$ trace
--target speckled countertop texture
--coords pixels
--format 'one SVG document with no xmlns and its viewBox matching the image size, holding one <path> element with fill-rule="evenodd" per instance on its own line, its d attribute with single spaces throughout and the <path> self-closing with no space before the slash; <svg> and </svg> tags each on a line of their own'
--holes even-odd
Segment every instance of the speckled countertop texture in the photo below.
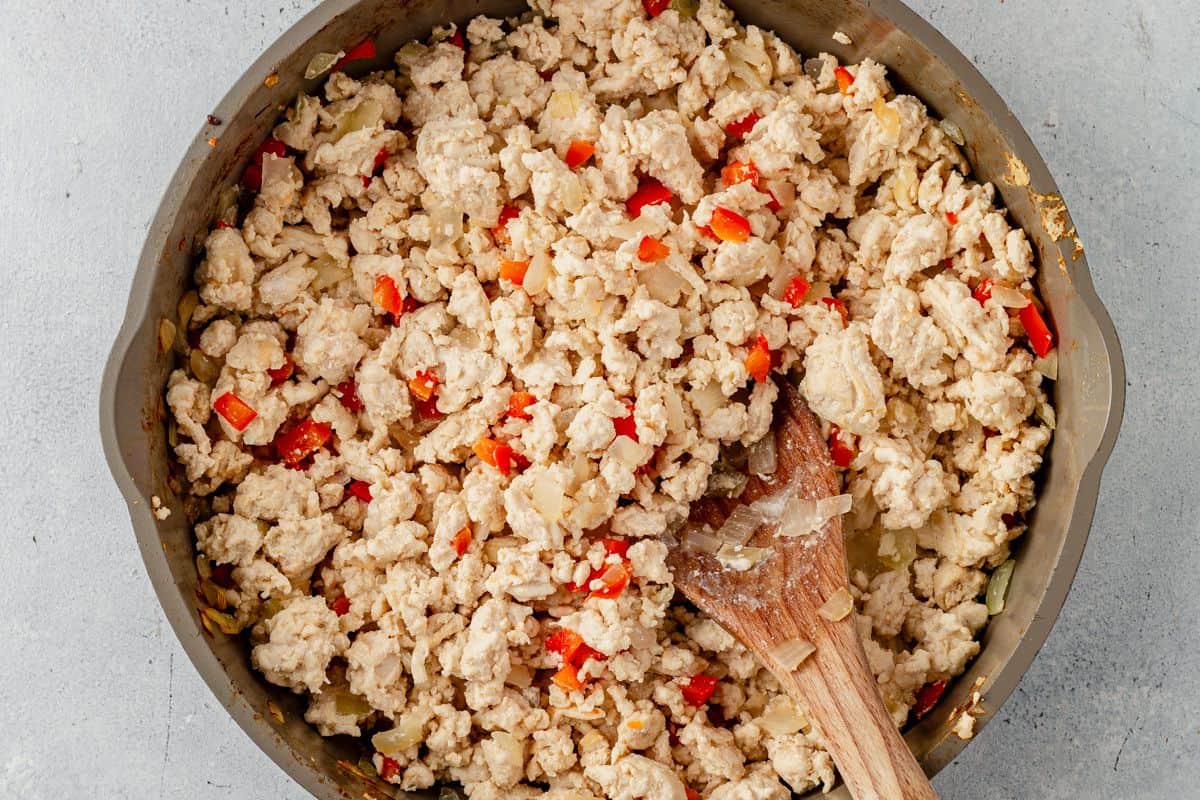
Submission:
<svg viewBox="0 0 1200 800">
<path fill-rule="evenodd" d="M 134 544 L 128 517 L 103 462 L 96 425 L 99 375 L 120 320 L 143 237 L 170 175 L 207 113 L 253 59 L 317 0 L 0 0 L 0 352 L 0 492 L 5 505 L 0 572 L 0 795 L 3 800 L 303 798 L 307 795 L 263 755 L 220 708 L 188 661 L 160 611 Z M 1200 20 L 1194 1 L 1064 0 L 915 0 L 913 5 L 974 61 L 1026 126 L 1058 180 L 1086 246 L 1097 287 L 1116 320 L 1128 365 L 1128 405 L 1123 433 L 1107 472 L 1092 535 L 1075 587 L 1048 643 L 996 720 L 934 782 L 946 800 L 1053 798 L 1200 798 L 1200 526 L 1196 522 L 1200 327 L 1197 255 L 1200 251 L 1200 57 Z"/>
</svg>

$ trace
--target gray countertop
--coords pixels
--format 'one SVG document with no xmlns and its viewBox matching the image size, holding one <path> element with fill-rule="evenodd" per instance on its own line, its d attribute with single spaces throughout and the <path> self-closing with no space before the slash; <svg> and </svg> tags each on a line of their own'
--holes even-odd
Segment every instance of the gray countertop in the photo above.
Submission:
<svg viewBox="0 0 1200 800">
<path fill-rule="evenodd" d="M 77 798 L 302 798 L 308 796 L 260 753 L 219 707 L 182 652 L 156 603 L 134 544 L 126 513 L 102 460 L 96 428 L 99 374 L 120 320 L 143 236 L 172 171 L 206 114 L 252 59 L 317 0 L 195 0 L 161 3 L 120 0 L 0 0 L 0 72 L 4 87 L 0 129 L 0 386 L 0 488 L 7 508 L 0 572 L 0 675 L 0 798 L 18 800 Z M 1116 320 L 1128 365 L 1128 409 L 1075 588 L 1045 648 L 999 716 L 934 783 L 945 798 L 1200 798 L 1200 590 L 1200 526 L 1196 523 L 1200 317 L 1197 266 L 1200 238 L 1197 144 L 1200 140 L 1200 19 L 1193 0 L 1130 3 L 1126 0 L 918 0 L 913 4 L 968 55 L 1014 108 L 1056 175 L 1088 252 L 1097 287 Z"/>
</svg>

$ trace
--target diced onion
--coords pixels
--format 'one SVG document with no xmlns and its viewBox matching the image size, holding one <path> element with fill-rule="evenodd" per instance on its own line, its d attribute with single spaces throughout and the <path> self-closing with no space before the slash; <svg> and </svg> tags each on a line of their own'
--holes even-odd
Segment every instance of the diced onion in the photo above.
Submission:
<svg viewBox="0 0 1200 800">
<path fill-rule="evenodd" d="M 986 605 L 990 616 L 999 614 L 1005 609 L 1006 599 L 1015 565 L 1015 560 L 1009 559 L 999 566 L 992 574 L 989 580 L 986 595 Z"/>
<path fill-rule="evenodd" d="M 524 750 L 523 745 L 519 742 L 509 733 L 502 731 L 494 731 L 491 736 L 493 742 L 506 754 L 508 763 L 513 763 L 520 764 L 524 763 Z"/>
<path fill-rule="evenodd" d="M 777 466 L 776 440 L 773 432 L 769 432 L 750 448 L 748 458 L 748 468 L 752 474 L 760 476 L 769 476 L 775 473 Z"/>
<path fill-rule="evenodd" d="M 362 717 L 371 713 L 373 707 L 365 699 L 346 690 L 338 690 L 335 696 L 335 706 L 338 714 L 358 717 Z"/>
<path fill-rule="evenodd" d="M 764 548 L 745 546 L 726 541 L 721 546 L 716 555 L 717 560 L 725 566 L 738 571 L 745 571 L 755 566 L 767 557 L 768 550 Z"/>
<path fill-rule="evenodd" d="M 741 545 L 748 541 L 751 537 L 764 522 L 762 515 L 748 505 L 738 505 L 730 514 L 717 532 L 717 537 L 727 542 L 732 542 Z"/>
<path fill-rule="evenodd" d="M 872 108 L 873 113 L 878 120 L 889 141 L 894 144 L 899 142 L 901 125 L 899 113 L 885 102 L 881 97 L 877 97 L 874 102 Z"/>
<path fill-rule="evenodd" d="M 440 248 L 451 246 L 460 239 L 463 234 L 463 210 L 446 206 L 437 206 L 428 209 L 431 236 L 430 243 L 432 248 Z"/>
<path fill-rule="evenodd" d="M 548 477 L 535 482 L 531 490 L 531 505 L 547 522 L 555 523 L 561 520 L 563 513 L 564 495 L 563 488 L 557 479 Z"/>
<path fill-rule="evenodd" d="M 316 270 L 316 277 L 310 286 L 319 293 L 326 290 L 351 277 L 351 273 L 349 269 L 340 265 L 330 254 L 323 254 L 307 266 Z"/>
<path fill-rule="evenodd" d="M 794 494 L 790 491 L 779 491 L 764 495 L 750 504 L 750 508 L 759 515 L 764 522 L 775 523 L 781 520 L 788 504 Z"/>
<path fill-rule="evenodd" d="M 911 208 L 917 197 L 917 191 L 919 184 L 916 169 L 912 164 L 906 162 L 896 169 L 892 185 L 893 195 L 898 206 L 905 209 Z"/>
<path fill-rule="evenodd" d="M 335 140 L 339 140 L 350 133 L 377 126 L 383 119 L 383 109 L 379 101 L 369 97 L 359 102 L 353 109 L 343 113 L 338 119 L 334 134 Z"/>
<path fill-rule="evenodd" d="M 795 184 L 788 180 L 780 178 L 763 180 L 763 187 L 772 194 L 783 210 L 788 210 L 794 205 L 796 194 Z"/>
<path fill-rule="evenodd" d="M 523 289 L 530 295 L 539 293 L 545 289 L 552 272 L 552 264 L 549 255 L 543 251 L 534 255 L 526 272 L 522 285 Z"/>
<path fill-rule="evenodd" d="M 419 744 L 424 741 L 424 727 L 431 717 L 433 712 L 426 710 L 417 710 L 412 712 L 402 715 L 393 728 L 373 736 L 371 742 L 376 751 L 386 756 L 400 755 L 410 748 Z"/>
<path fill-rule="evenodd" d="M 427 684 L 429 679 L 428 671 L 426 667 L 426 661 L 430 652 L 429 641 L 427 637 L 420 637 L 414 645 L 410 659 L 410 669 L 414 686 L 423 686 Z"/>
<path fill-rule="evenodd" d="M 607 455 L 613 460 L 621 463 L 632 469 L 640 465 L 644 454 L 643 448 L 640 444 L 625 436 L 618 436 L 610 446 Z"/>
<path fill-rule="evenodd" d="M 704 528 L 690 528 L 683 538 L 683 546 L 691 551 L 712 554 L 719 550 L 724 543 L 713 534 L 713 529 L 704 524 Z"/>
<path fill-rule="evenodd" d="M 330 70 L 334 65 L 344 54 L 343 52 L 335 53 L 322 52 L 314 55 L 310 60 L 306 68 L 304 78 L 310 80 L 319 77 Z"/>
<path fill-rule="evenodd" d="M 831 595 L 818 611 L 819 615 L 830 621 L 837 622 L 849 615 L 854 606 L 853 597 L 846 587 L 842 587 Z"/>
<path fill-rule="evenodd" d="M 546 108 L 551 117 L 561 119 L 573 117 L 579 110 L 581 99 L 580 95 L 573 91 L 554 91 L 548 99 Z"/>
<path fill-rule="evenodd" d="M 678 302 L 680 295 L 688 285 L 676 272 L 664 263 L 660 262 L 639 272 L 639 279 L 653 298 L 667 305 L 673 306 Z"/>
<path fill-rule="evenodd" d="M 176 325 L 170 320 L 164 317 L 160 319 L 158 330 L 159 352 L 164 353 L 170 351 L 174 343 L 176 332 Z"/>
<path fill-rule="evenodd" d="M 1046 403 L 1039 403 L 1035 412 L 1038 417 L 1049 429 L 1054 430 L 1056 427 L 1056 415 L 1053 407 Z"/>
<path fill-rule="evenodd" d="M 758 726 L 773 736 L 786 736 L 794 734 L 800 731 L 807 722 L 795 707 L 790 698 L 779 696 L 774 698 L 757 721 Z"/>
<path fill-rule="evenodd" d="M 793 537 L 808 535 L 818 528 L 826 520 L 818 515 L 815 501 L 797 496 L 793 496 L 788 502 L 784 509 L 776 536 Z"/>
<path fill-rule="evenodd" d="M 199 304 L 199 298 L 198 293 L 194 290 L 190 290 L 182 296 L 178 303 L 177 308 L 179 323 L 179 327 L 185 331 L 189 330 L 192 317 Z"/>
<path fill-rule="evenodd" d="M 1037 358 L 1034 363 L 1034 368 L 1045 377 L 1051 380 L 1057 380 L 1059 364 L 1058 350 L 1054 349 L 1044 357 Z"/>
<path fill-rule="evenodd" d="M 787 671 L 793 671 L 817 649 L 807 640 L 798 637 L 783 643 L 767 652 L 768 657 L 777 662 Z"/>
<path fill-rule="evenodd" d="M 834 496 L 823 498 L 816 502 L 816 513 L 825 520 L 848 513 L 852 507 L 852 497 L 848 493 Z"/>
<path fill-rule="evenodd" d="M 917 553 L 917 532 L 909 527 L 902 529 L 885 531 L 880 535 L 877 553 L 879 561 L 892 570 L 904 570 L 915 560 Z"/>
<path fill-rule="evenodd" d="M 821 281 L 812 283 L 809 290 L 805 295 L 804 302 L 807 303 L 817 301 L 824 297 L 832 297 L 832 288 L 829 283 Z"/>
<path fill-rule="evenodd" d="M 740 496 L 748 483 L 748 476 L 741 472 L 722 470 L 714 470 L 710 475 L 704 496 L 715 497 L 736 498 Z"/>
<path fill-rule="evenodd" d="M 949 139 L 959 146 L 963 146 L 965 143 L 963 132 L 959 125 L 948 119 L 944 119 L 939 122 L 939 126 Z"/>
<path fill-rule="evenodd" d="M 703 386 L 692 390 L 689 394 L 689 398 L 693 406 L 704 416 L 709 416 L 728 402 L 724 394 L 719 381 L 714 380 Z"/>
<path fill-rule="evenodd" d="M 519 688 L 527 688 L 532 685 L 534 674 L 530 668 L 521 664 L 516 664 L 511 667 L 505 682 L 507 684 Z"/>
<path fill-rule="evenodd" d="M 579 739 L 579 751 L 586 754 L 599 748 L 607 746 L 607 740 L 599 731 L 592 730 Z"/>
<path fill-rule="evenodd" d="M 215 362 L 198 348 L 193 348 L 189 356 L 189 365 L 194 376 L 202 382 L 210 385 L 215 382 L 219 374 L 219 368 Z"/>
<path fill-rule="evenodd" d="M 1023 308 L 1029 304 L 1029 299 L 1017 289 L 1003 285 L 993 284 L 990 291 L 992 299 L 1007 308 Z"/>
<path fill-rule="evenodd" d="M 734 39 L 726 48 L 727 60 L 731 73 L 752 89 L 764 92 L 768 87 L 767 83 L 759 74 L 752 65 L 738 55 L 733 52 L 740 43 Z"/>
</svg>

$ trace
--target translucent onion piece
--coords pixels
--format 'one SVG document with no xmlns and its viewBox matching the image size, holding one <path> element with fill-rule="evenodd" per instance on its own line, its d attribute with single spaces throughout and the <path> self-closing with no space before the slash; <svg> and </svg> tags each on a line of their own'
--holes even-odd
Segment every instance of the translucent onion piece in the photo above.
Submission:
<svg viewBox="0 0 1200 800">
<path fill-rule="evenodd" d="M 214 608 L 205 608 L 202 613 L 225 634 L 232 636 L 237 634 L 241 631 L 241 627 L 233 617 Z"/>
<path fill-rule="evenodd" d="M 739 505 L 731 512 L 716 534 L 719 539 L 741 545 L 748 541 L 751 537 L 764 522 L 762 515 L 750 505 Z"/>
<path fill-rule="evenodd" d="M 264 188 L 273 186 L 279 183 L 288 182 L 293 164 L 292 158 L 281 158 L 269 153 L 264 156 L 262 167 L 262 184 Z"/>
<path fill-rule="evenodd" d="M 659 262 L 643 270 L 638 273 L 640 281 L 647 289 L 651 297 L 667 305 L 672 306 L 676 305 L 682 292 L 689 286 L 677 273 L 664 263 Z"/>
<path fill-rule="evenodd" d="M 771 493 L 759 498 L 750 504 L 750 508 L 760 516 L 764 522 L 775 523 L 781 520 L 788 504 L 794 495 L 791 490 Z"/>
<path fill-rule="evenodd" d="M 527 293 L 532 295 L 544 290 L 553 271 L 550 257 L 546 252 L 540 252 L 533 257 L 527 270 L 522 286 Z"/>
<path fill-rule="evenodd" d="M 738 571 L 747 571 L 765 559 L 769 551 L 765 548 L 743 546 L 726 541 L 721 546 L 716 555 L 717 560 L 725 566 Z"/>
<path fill-rule="evenodd" d="M 804 299 L 805 304 L 817 301 L 821 298 L 832 296 L 832 289 L 830 283 L 823 282 L 815 282 L 811 285 L 809 290 Z"/>
<path fill-rule="evenodd" d="M 879 121 L 888 141 L 894 144 L 899 143 L 901 124 L 899 113 L 885 102 L 881 97 L 877 97 L 874 102 L 872 108 L 873 113 Z"/>
<path fill-rule="evenodd" d="M 210 385 L 215 382 L 219 374 L 219 369 L 216 363 L 209 357 L 197 348 L 193 348 L 189 356 L 189 365 L 194 376 L 202 382 Z"/>
<path fill-rule="evenodd" d="M 530 668 L 524 665 L 517 664 L 512 666 L 505 681 L 509 685 L 519 688 L 527 688 L 532 685 L 534 674 Z"/>
<path fill-rule="evenodd" d="M 334 133 L 334 140 L 339 140 L 345 136 L 356 131 L 374 127 L 380 124 L 383 118 L 383 110 L 380 102 L 372 98 L 366 98 L 352 109 L 343 113 L 339 118 Z"/>
<path fill-rule="evenodd" d="M 782 514 L 781 520 L 776 532 L 776 536 L 793 537 L 808 535 L 818 528 L 827 519 L 820 516 L 817 512 L 816 501 L 796 496 L 789 499 Z"/>
<path fill-rule="evenodd" d="M 898 206 L 906 209 L 912 207 L 917 197 L 917 190 L 919 185 L 916 169 L 911 163 L 904 163 L 897 168 L 892 185 L 893 195 Z"/>
<path fill-rule="evenodd" d="M 197 572 L 202 580 L 206 580 L 210 578 L 212 574 L 212 564 L 204 555 L 197 555 L 196 560 Z"/>
<path fill-rule="evenodd" d="M 854 607 L 853 598 L 847 588 L 842 587 L 831 595 L 818 611 L 819 615 L 830 621 L 837 622 L 847 617 Z"/>
<path fill-rule="evenodd" d="M 611 459 L 619 462 L 632 469 L 640 465 L 644 452 L 643 447 L 626 436 L 618 436 L 609 447 L 608 454 Z"/>
<path fill-rule="evenodd" d="M 965 144 L 965 139 L 962 130 L 959 125 L 948 119 L 940 120 L 939 126 L 948 138 L 957 145 L 961 147 Z"/>
<path fill-rule="evenodd" d="M 351 277 L 351 271 L 346 267 L 341 266 L 331 255 L 325 254 L 313 261 L 308 266 L 316 270 L 316 277 L 310 286 L 317 292 L 324 291 Z"/>
<path fill-rule="evenodd" d="M 578 112 L 581 101 L 580 95 L 572 90 L 552 92 L 547 103 L 547 110 L 551 117 L 559 119 L 564 119 L 572 117 Z"/>
<path fill-rule="evenodd" d="M 880 536 L 877 554 L 881 563 L 893 570 L 900 570 L 905 569 L 915 560 L 917 553 L 917 532 L 910 528 L 882 532 Z"/>
<path fill-rule="evenodd" d="M 159 353 L 165 353 L 170 351 L 174 343 L 176 332 L 176 325 L 170 320 L 164 317 L 160 319 L 158 330 Z"/>
<path fill-rule="evenodd" d="M 768 85 L 751 64 L 733 54 L 728 52 L 731 47 L 727 47 L 727 57 L 731 73 L 752 89 L 762 91 L 768 90 Z"/>
<path fill-rule="evenodd" d="M 987 587 L 986 598 L 986 605 L 990 616 L 999 614 L 1005 609 L 1006 599 L 1015 565 L 1015 560 L 1009 559 L 1002 564 L 992 573 Z"/>
<path fill-rule="evenodd" d="M 579 741 L 579 752 L 586 753 L 608 745 L 605 737 L 597 731 L 593 730 L 585 734 Z"/>
<path fill-rule="evenodd" d="M 524 752 L 523 745 L 519 742 L 509 733 L 502 731 L 497 731 L 492 733 L 492 741 L 506 754 L 508 763 L 524 764 Z"/>
<path fill-rule="evenodd" d="M 304 76 L 306 79 L 310 80 L 318 77 L 329 71 L 334 65 L 345 53 L 334 53 L 320 52 L 314 55 L 307 65 Z"/>
<path fill-rule="evenodd" d="M 554 523 L 558 522 L 563 517 L 564 495 L 563 487 L 557 479 L 548 477 L 536 482 L 531 490 L 531 505 L 547 522 Z"/>
<path fill-rule="evenodd" d="M 432 716 L 432 712 L 427 710 L 417 710 L 412 712 L 402 715 L 393 728 L 377 734 L 372 737 L 371 742 L 376 751 L 386 756 L 399 755 L 410 748 L 424 741 L 424 726 Z"/>
<path fill-rule="evenodd" d="M 410 659 L 410 670 L 415 686 L 422 686 L 427 684 L 429 679 L 428 671 L 426 667 L 426 661 L 429 654 L 429 645 L 428 638 L 420 637 L 414 646 Z"/>
<path fill-rule="evenodd" d="M 840 516 L 849 512 L 852 507 L 852 497 L 848 494 L 842 494 L 831 497 L 823 498 L 817 501 L 816 506 L 816 512 L 822 519 L 822 523 L 836 516 Z"/>
<path fill-rule="evenodd" d="M 716 496 L 720 497 L 735 498 L 740 496 L 748 483 L 748 476 L 743 473 L 724 470 L 715 470 L 710 474 L 705 496 L 711 497 Z"/>
<path fill-rule="evenodd" d="M 548 581 L 542 581 L 540 582 L 533 582 L 510 587 L 508 591 L 513 598 L 520 602 L 528 602 L 535 599 L 547 597 L 553 594 L 556 590 L 556 585 Z"/>
<path fill-rule="evenodd" d="M 695 16 L 699 8 L 699 0 L 672 0 L 671 7 L 675 9 L 683 18 L 691 18 Z"/>
<path fill-rule="evenodd" d="M 787 736 L 799 732 L 804 726 L 806 721 L 788 698 L 780 696 L 773 699 L 757 721 L 758 726 L 773 736 Z"/>
<path fill-rule="evenodd" d="M 582 181 L 574 174 L 563 178 L 558 187 L 558 197 L 564 209 L 573 214 L 581 210 L 586 201 L 586 193 Z"/>
<path fill-rule="evenodd" d="M 1044 357 L 1035 359 L 1034 368 L 1045 377 L 1051 380 L 1057 380 L 1059 365 L 1058 350 L 1054 349 Z"/>
<path fill-rule="evenodd" d="M 194 290 L 190 290 L 181 297 L 177 306 L 177 309 L 180 328 L 186 331 L 189 330 L 190 323 L 193 315 L 199 304 L 199 300 L 198 293 Z"/>
<path fill-rule="evenodd" d="M 805 639 L 799 637 L 783 643 L 769 651 L 767 655 L 778 663 L 789 672 L 794 670 L 815 651 L 815 647 Z"/>
<path fill-rule="evenodd" d="M 748 468 L 752 474 L 760 476 L 769 476 L 775 473 L 777 466 L 776 440 L 773 432 L 769 432 L 750 448 L 748 459 Z"/>
<path fill-rule="evenodd" d="M 338 714 L 360 717 L 366 716 L 372 712 L 372 706 L 366 700 L 352 693 L 348 690 L 339 690 L 335 696 L 335 706 Z"/>
<path fill-rule="evenodd" d="M 1040 403 L 1036 409 L 1036 414 L 1041 421 L 1051 430 L 1056 430 L 1056 415 L 1054 409 L 1047 403 Z"/>
<path fill-rule="evenodd" d="M 431 236 L 430 245 L 435 248 L 440 248 L 451 246 L 463 236 L 463 210 L 447 207 L 434 207 L 427 210 L 429 216 Z"/>
<path fill-rule="evenodd" d="M 778 300 L 782 299 L 783 295 L 794 278 L 800 275 L 800 271 L 785 264 L 784 268 L 778 270 L 773 274 L 767 289 L 767 293 L 772 297 Z"/>
<path fill-rule="evenodd" d="M 692 390 L 689 394 L 689 399 L 694 407 L 704 416 L 709 416 L 728 402 L 723 392 L 719 381 L 714 380 L 702 387 Z"/>
<path fill-rule="evenodd" d="M 790 209 L 794 205 L 796 193 L 795 184 L 785 179 L 777 178 L 763 181 L 763 187 L 769 191 L 784 210 Z"/>
<path fill-rule="evenodd" d="M 1029 304 L 1029 298 L 1016 289 L 1006 286 L 994 284 L 991 288 L 991 298 L 1006 308 L 1023 308 Z"/>
</svg>

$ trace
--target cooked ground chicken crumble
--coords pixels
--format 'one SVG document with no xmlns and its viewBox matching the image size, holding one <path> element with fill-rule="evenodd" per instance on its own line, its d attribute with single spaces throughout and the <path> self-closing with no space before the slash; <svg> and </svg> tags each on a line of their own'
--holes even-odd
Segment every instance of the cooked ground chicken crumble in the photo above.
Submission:
<svg viewBox="0 0 1200 800">
<path fill-rule="evenodd" d="M 1046 356 L 1029 243 L 994 204 L 994 187 L 972 182 L 953 127 L 931 119 L 918 99 L 894 93 L 876 62 L 843 67 L 827 54 L 804 61 L 772 33 L 738 24 L 718 0 L 688 9 L 647 0 L 536 0 L 533 12 L 509 21 L 479 18 L 399 51 L 395 69 L 356 79 L 335 70 L 320 96 L 301 96 L 245 175 L 242 212 L 227 202 L 181 312 L 191 345 L 167 392 L 174 450 L 187 475 L 209 623 L 250 633 L 253 665 L 271 682 L 309 696 L 306 718 L 324 735 L 374 736 L 373 769 L 406 789 L 458 781 L 471 799 L 777 800 L 835 780 L 819 737 L 748 650 L 675 596 L 663 541 L 705 491 L 731 486 L 729 460 L 770 431 L 777 376 L 792 372 L 827 430 L 853 509 L 845 518 L 856 619 L 887 706 L 899 726 L 978 653 L 988 571 L 1005 561 L 1035 496 L 1034 477 L 1054 422 L 1032 349 Z"/>
</svg>

